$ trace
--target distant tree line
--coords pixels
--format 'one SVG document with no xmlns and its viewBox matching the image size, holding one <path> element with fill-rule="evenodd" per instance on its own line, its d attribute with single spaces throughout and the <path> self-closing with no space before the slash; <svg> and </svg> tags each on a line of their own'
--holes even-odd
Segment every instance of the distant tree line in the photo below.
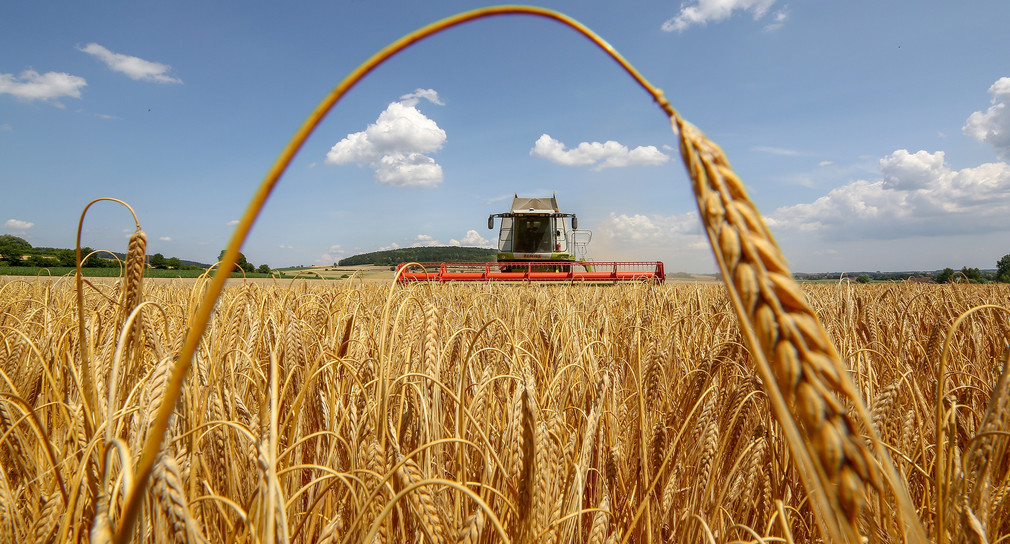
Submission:
<svg viewBox="0 0 1010 544">
<path fill-rule="evenodd" d="M 67 249 L 35 247 L 22 238 L 8 234 L 0 235 L 0 266 L 17 267 L 76 267 L 76 249 Z M 82 247 L 81 252 L 85 268 L 115 268 L 120 266 L 120 261 L 125 259 L 125 254 L 100 252 L 93 255 L 94 251 L 91 247 Z M 190 261 L 184 261 L 176 257 L 166 258 L 160 252 L 148 257 L 149 265 L 153 268 L 183 270 L 194 270 L 205 269 L 207 266 Z"/>
<path fill-rule="evenodd" d="M 798 273 L 793 276 L 800 280 L 826 279 L 837 280 L 844 276 L 854 280 L 859 283 L 868 283 L 872 281 L 902 281 L 911 278 L 928 278 L 937 283 L 968 283 L 973 284 L 996 283 L 1010 283 L 1010 254 L 1006 254 L 996 262 L 996 270 L 986 270 L 964 266 L 959 271 L 949 267 L 935 273 L 925 272 L 863 272 L 852 274 L 839 273 L 821 274 L 814 274 Z"/>
<path fill-rule="evenodd" d="M 74 249 L 35 248 L 28 242 L 22 238 L 8 234 L 0 235 L 0 266 L 21 267 L 76 267 L 76 254 Z M 115 267 L 119 266 L 115 259 L 103 257 L 96 255 L 84 262 L 84 266 L 96 268 L 101 267 Z M 85 247 L 82 251 L 82 257 L 94 252 L 91 248 Z"/>
<path fill-rule="evenodd" d="M 794 278 L 801 281 L 822 280 L 828 280 L 837 281 L 841 279 L 846 279 L 860 283 L 868 283 L 872 281 L 905 281 L 911 278 L 933 278 L 935 272 L 923 271 L 883 272 L 879 271 L 873 272 L 862 271 L 858 272 L 840 272 L 818 273 L 793 273 Z"/>
<path fill-rule="evenodd" d="M 335 266 L 375 265 L 386 266 L 394 266 L 404 262 L 488 262 L 496 260 L 497 250 L 482 248 L 454 246 L 436 246 L 434 247 L 413 247 L 367 253 L 357 255 L 340 260 Z"/>
<path fill-rule="evenodd" d="M 935 276 L 935 280 L 939 283 L 987 283 L 991 282 L 1006 283 L 1010 283 L 1010 253 L 997 260 L 995 271 L 982 271 L 978 268 L 962 267 L 961 271 L 956 271 L 951 268 L 946 268 L 941 271 Z"/>
</svg>

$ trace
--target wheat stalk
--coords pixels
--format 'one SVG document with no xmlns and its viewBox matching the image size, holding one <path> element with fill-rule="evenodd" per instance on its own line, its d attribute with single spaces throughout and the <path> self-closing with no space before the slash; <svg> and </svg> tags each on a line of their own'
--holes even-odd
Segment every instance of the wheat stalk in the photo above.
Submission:
<svg viewBox="0 0 1010 544">
<path fill-rule="evenodd" d="M 899 516 L 913 539 L 925 540 L 925 535 L 907 492 L 877 439 L 873 438 L 876 456 L 870 452 L 857 430 L 860 425 L 872 433 L 872 421 L 835 348 L 803 295 L 792 279 L 781 252 L 721 150 L 678 116 L 671 115 L 675 130 L 680 134 L 682 156 L 688 169 L 701 216 L 746 338 L 754 355 L 778 419 L 783 428 L 828 537 L 837 541 L 858 542 L 857 522 L 866 499 L 867 487 L 882 489 L 881 466 L 890 491 L 899 500 Z M 856 406 L 856 420 L 848 413 L 844 404 Z M 793 423 L 794 417 L 802 423 L 798 427 Z"/>
</svg>

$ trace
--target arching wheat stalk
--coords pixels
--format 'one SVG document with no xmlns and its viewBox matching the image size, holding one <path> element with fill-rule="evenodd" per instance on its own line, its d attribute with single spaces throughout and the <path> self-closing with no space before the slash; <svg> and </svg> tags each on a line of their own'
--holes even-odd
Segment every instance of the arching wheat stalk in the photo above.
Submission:
<svg viewBox="0 0 1010 544">
<path fill-rule="evenodd" d="M 794 280 L 775 241 L 720 148 L 674 113 L 670 116 L 675 130 L 680 135 L 681 153 L 690 175 L 698 208 L 724 280 L 731 295 L 744 336 L 797 462 L 826 534 L 834 541 L 859 542 L 858 522 L 869 487 L 893 494 L 898 501 L 899 529 L 907 540 L 925 542 L 925 533 L 903 483 L 877 437 L 864 402 L 852 382 L 838 352 Z M 873 448 L 872 454 L 860 434 L 860 429 L 869 434 Z"/>
</svg>

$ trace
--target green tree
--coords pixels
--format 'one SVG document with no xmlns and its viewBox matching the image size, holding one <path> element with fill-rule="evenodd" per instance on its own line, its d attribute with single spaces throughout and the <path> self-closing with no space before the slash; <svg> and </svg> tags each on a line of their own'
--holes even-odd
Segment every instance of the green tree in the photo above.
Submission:
<svg viewBox="0 0 1010 544">
<path fill-rule="evenodd" d="M 160 253 L 156 253 L 149 258 L 149 263 L 153 268 L 162 269 L 167 268 L 167 259 Z"/>
<path fill-rule="evenodd" d="M 984 283 L 985 279 L 983 278 L 979 269 L 977 268 L 970 268 L 965 266 L 961 269 L 960 274 L 970 283 Z"/>
<path fill-rule="evenodd" d="M 862 274 L 857 277 L 855 281 L 858 283 L 865 284 L 870 283 L 871 280 L 868 274 Z"/>
<path fill-rule="evenodd" d="M 955 271 L 949 267 L 944 269 L 935 276 L 934 279 L 937 283 L 949 283 L 953 281 L 955 276 Z"/>
<path fill-rule="evenodd" d="M 258 268 L 256 272 L 264 274 L 268 274 L 270 273 L 270 269 L 269 265 L 265 264 L 261 264 Z"/>
<path fill-rule="evenodd" d="M 180 259 L 176 257 L 174 257 L 167 260 L 166 265 L 171 268 L 177 270 L 181 268 L 182 266 Z"/>
<path fill-rule="evenodd" d="M 0 235 L 0 247 L 9 247 L 21 249 L 31 249 L 32 247 L 30 243 L 20 237 L 8 234 Z"/>
<path fill-rule="evenodd" d="M 237 268 L 239 268 L 247 272 L 253 272 L 255 269 L 254 265 L 248 262 L 244 254 L 240 252 L 238 255 L 238 259 L 236 263 Z M 223 250 L 219 253 L 218 260 L 219 261 L 223 260 L 225 254 L 225 250 Z"/>
<path fill-rule="evenodd" d="M 74 250 L 66 249 L 61 249 L 56 251 L 56 255 L 59 261 L 60 266 L 72 267 L 76 267 L 76 255 Z"/>
<path fill-rule="evenodd" d="M 46 267 L 46 268 L 58 265 L 59 263 L 57 259 L 48 257 L 48 256 L 38 254 L 34 254 L 29 256 L 26 262 L 28 266 L 39 267 Z"/>
<path fill-rule="evenodd" d="M 1010 283 L 1010 254 L 1007 254 L 997 261 L 997 268 L 996 277 L 997 281 L 1005 283 Z"/>
</svg>

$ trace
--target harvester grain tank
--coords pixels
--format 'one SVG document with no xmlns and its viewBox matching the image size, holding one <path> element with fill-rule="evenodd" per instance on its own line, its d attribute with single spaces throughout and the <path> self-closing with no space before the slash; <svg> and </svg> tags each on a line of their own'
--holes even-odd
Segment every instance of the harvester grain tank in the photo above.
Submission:
<svg viewBox="0 0 1010 544">
<path fill-rule="evenodd" d="M 490 215 L 488 219 L 488 228 L 493 230 L 496 217 L 500 220 L 497 261 L 488 263 L 403 263 L 399 265 L 398 278 L 400 282 L 421 281 L 471 281 L 624 282 L 630 281 L 662 283 L 665 279 L 663 263 L 656 261 L 592 261 L 586 259 L 586 249 L 592 235 L 591 231 L 578 229 L 578 219 L 574 213 L 564 213 L 559 210 L 556 195 L 540 198 L 524 198 L 515 194 L 509 211 Z"/>
</svg>

